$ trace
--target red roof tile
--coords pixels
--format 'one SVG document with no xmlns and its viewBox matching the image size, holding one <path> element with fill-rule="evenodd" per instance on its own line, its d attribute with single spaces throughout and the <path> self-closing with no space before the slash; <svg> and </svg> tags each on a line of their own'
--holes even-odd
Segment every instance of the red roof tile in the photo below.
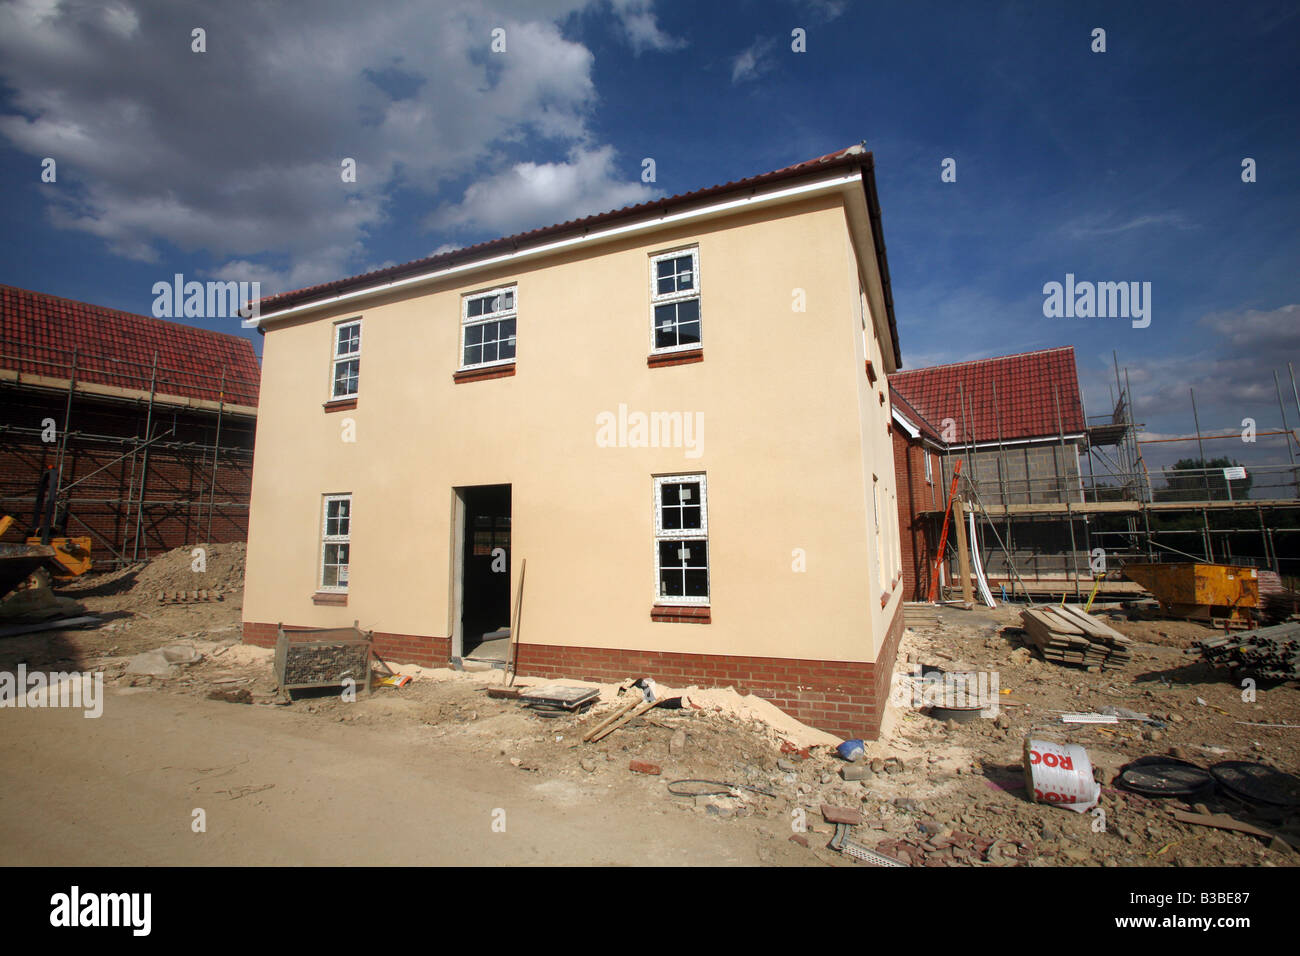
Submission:
<svg viewBox="0 0 1300 956">
<path fill-rule="evenodd" d="M 1056 436 L 1062 429 L 1066 435 L 1083 432 L 1085 421 L 1072 347 L 1063 347 L 987 359 L 898 372 L 888 377 L 892 389 L 934 426 L 943 430 L 945 418 L 953 420 L 957 445 L 967 441 L 986 442 Z M 1060 422 L 1058 427 L 1056 398 L 1059 388 Z M 994 386 L 998 400 L 994 405 Z"/>
<path fill-rule="evenodd" d="M 936 442 L 943 442 L 939 432 L 894 386 L 891 380 L 890 391 L 891 402 L 895 408 L 927 437 Z"/>
<path fill-rule="evenodd" d="M 582 233 L 614 221 L 678 212 L 722 194 L 748 190 L 786 180 L 853 166 L 861 167 L 868 209 L 876 235 L 878 264 L 881 277 L 896 366 L 901 363 L 891 286 L 880 221 L 881 217 L 875 182 L 873 154 L 859 144 L 766 173 L 540 228 L 370 272 L 264 298 L 259 301 L 259 313 L 266 315 L 294 306 L 321 300 L 346 292 L 378 285 L 445 267 L 461 264 L 505 251 L 513 251 L 540 244 L 566 234 Z"/>
<path fill-rule="evenodd" d="M 74 348 L 77 353 L 77 381 L 149 392 L 154 352 L 158 361 L 157 389 L 159 393 L 216 401 L 220 399 L 222 371 L 226 371 L 225 403 L 256 407 L 261 370 L 249 339 L 8 286 L 0 285 L 0 368 L 66 380 Z"/>
</svg>

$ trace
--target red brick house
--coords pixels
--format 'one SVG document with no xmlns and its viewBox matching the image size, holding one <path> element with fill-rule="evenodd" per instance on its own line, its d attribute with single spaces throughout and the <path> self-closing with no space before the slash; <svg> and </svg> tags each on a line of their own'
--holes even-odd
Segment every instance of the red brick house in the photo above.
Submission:
<svg viewBox="0 0 1300 956">
<path fill-rule="evenodd" d="M 910 600 L 925 600 L 933 545 L 954 466 L 962 459 L 961 495 L 991 507 L 1083 501 L 1079 454 L 1087 451 L 1087 432 L 1073 349 L 1067 346 L 959 363 L 895 372 L 888 377 L 899 425 L 894 437 L 895 467 L 900 490 L 900 520 L 904 552 L 905 592 Z M 998 523 L 1021 576 L 1041 580 L 1065 576 L 1077 561 L 1087 568 L 1082 528 L 1071 546 L 1069 524 L 1060 518 L 1037 518 Z M 984 542 L 983 554 L 991 585 L 1005 582 L 1009 574 L 1005 553 L 991 540 Z M 929 481 L 925 467 L 929 451 Z"/>
<path fill-rule="evenodd" d="M 37 488 L 47 470 L 57 472 L 58 525 L 70 536 L 90 536 L 96 567 L 104 568 L 191 543 L 245 541 L 260 369 L 249 339 L 7 286 L 0 286 L 0 512 L 21 518 L 6 538 L 19 541 L 31 528 Z"/>
<path fill-rule="evenodd" d="M 942 458 L 948 450 L 937 429 L 908 402 L 891 383 L 890 392 L 894 426 L 892 436 L 896 478 L 905 601 L 925 599 L 933 557 L 927 529 L 927 514 L 943 507 L 948 486 L 942 482 Z"/>
</svg>

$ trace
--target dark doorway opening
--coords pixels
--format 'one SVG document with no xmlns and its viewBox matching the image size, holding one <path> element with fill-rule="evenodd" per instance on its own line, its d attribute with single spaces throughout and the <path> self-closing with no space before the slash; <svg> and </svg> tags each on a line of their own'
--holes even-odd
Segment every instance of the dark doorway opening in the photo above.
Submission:
<svg viewBox="0 0 1300 956">
<path fill-rule="evenodd" d="M 511 485 L 491 485 L 470 487 L 462 490 L 464 504 L 463 577 L 461 618 L 462 656 L 474 660 L 506 661 L 510 640 L 511 524 Z"/>
</svg>

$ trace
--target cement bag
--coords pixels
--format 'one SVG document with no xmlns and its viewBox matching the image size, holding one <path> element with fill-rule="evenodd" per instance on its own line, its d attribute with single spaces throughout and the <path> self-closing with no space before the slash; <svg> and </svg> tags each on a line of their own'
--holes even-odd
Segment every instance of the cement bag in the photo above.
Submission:
<svg viewBox="0 0 1300 956">
<path fill-rule="evenodd" d="M 1032 801 L 1051 804 L 1083 813 L 1099 803 L 1101 787 L 1094 779 L 1089 758 L 1085 749 L 1081 746 L 1026 738 L 1024 746 L 1024 766 L 1027 786 Z"/>
</svg>

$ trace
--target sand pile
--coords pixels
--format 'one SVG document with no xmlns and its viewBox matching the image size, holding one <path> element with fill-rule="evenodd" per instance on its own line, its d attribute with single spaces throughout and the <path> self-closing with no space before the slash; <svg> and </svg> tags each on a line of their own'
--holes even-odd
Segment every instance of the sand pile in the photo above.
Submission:
<svg viewBox="0 0 1300 956">
<path fill-rule="evenodd" d="M 246 545 L 242 542 L 188 546 L 171 550 L 152 559 L 135 575 L 132 592 L 154 596 L 161 591 L 184 591 L 200 589 L 216 590 L 225 593 L 242 590 L 243 584 Z M 201 565 L 195 553 L 196 549 L 203 549 L 203 559 Z M 195 567 L 204 567 L 201 572 Z"/>
</svg>

